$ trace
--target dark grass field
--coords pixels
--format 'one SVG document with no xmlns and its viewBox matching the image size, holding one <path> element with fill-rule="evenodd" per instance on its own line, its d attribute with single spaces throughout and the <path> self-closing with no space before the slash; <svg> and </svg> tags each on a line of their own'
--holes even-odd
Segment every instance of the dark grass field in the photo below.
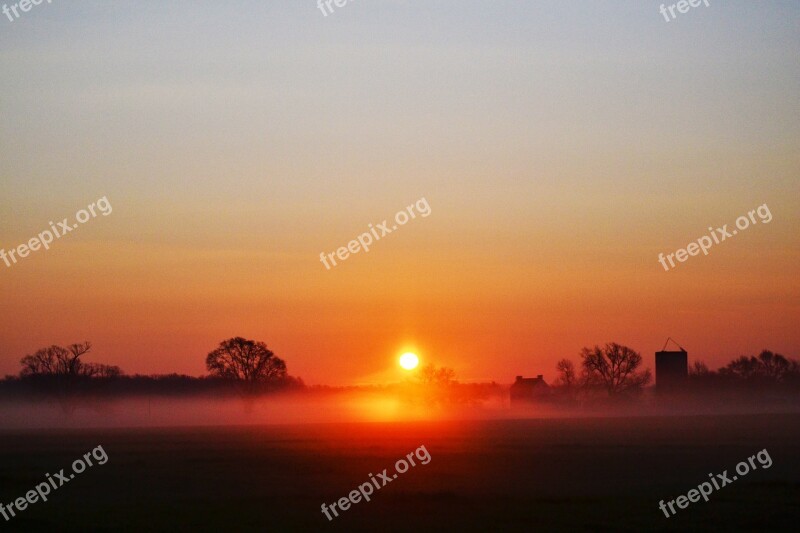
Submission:
<svg viewBox="0 0 800 533">
<path fill-rule="evenodd" d="M 10 521 L 0 521 L 0 530 L 20 531 L 614 531 L 796 531 L 800 517 L 800 415 L 731 416 L 446 422 L 258 427 L 0 432 L 0 501 L 7 504 L 43 481 L 45 474 L 56 472 L 100 444 L 110 457 L 106 464 L 93 466 L 51 494 L 49 502 L 36 502 Z M 657 506 L 660 499 L 672 500 L 707 480 L 709 473 L 733 472 L 737 463 L 766 448 L 774 464 L 768 469 L 759 468 L 689 507 L 667 519 Z M 333 503 L 385 468 L 394 472 L 394 462 L 424 444 L 433 459 L 426 465 L 419 464 L 330 522 L 321 513 L 322 502 Z"/>
</svg>

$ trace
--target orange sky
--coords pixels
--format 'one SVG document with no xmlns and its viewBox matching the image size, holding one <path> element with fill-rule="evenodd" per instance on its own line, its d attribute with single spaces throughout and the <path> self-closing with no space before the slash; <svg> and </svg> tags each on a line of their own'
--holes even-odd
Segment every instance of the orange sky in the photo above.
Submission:
<svg viewBox="0 0 800 533">
<path fill-rule="evenodd" d="M 210 4 L 187 20 L 175 6 L 120 14 L 107 6 L 79 14 L 57 5 L 0 35 L 0 147 L 0 248 L 10 249 L 105 195 L 114 213 L 96 218 L 8 269 L 0 262 L 0 374 L 17 373 L 20 358 L 42 346 L 92 340 L 91 360 L 119 365 L 129 373 L 204 373 L 204 358 L 223 338 L 242 336 L 264 341 L 307 383 L 352 384 L 401 379 L 395 357 L 412 345 L 425 361 L 455 367 L 459 379 L 511 381 L 516 374 L 553 376 L 555 362 L 595 343 L 618 341 L 642 352 L 649 367 L 668 335 L 715 368 L 733 357 L 767 348 L 800 359 L 800 278 L 798 37 L 784 8 L 796 17 L 797 6 L 747 11 L 747 26 L 733 13 L 704 13 L 668 27 L 651 8 L 620 6 L 618 16 L 588 8 L 518 6 L 481 15 L 466 4 L 456 15 L 435 5 L 382 17 L 375 5 L 328 20 L 302 8 L 234 13 Z M 657 255 L 673 251 L 767 202 L 774 220 L 751 228 L 666 273 Z M 423 196 L 432 210 L 331 270 L 321 265 L 318 254 L 336 249 Z"/>
</svg>

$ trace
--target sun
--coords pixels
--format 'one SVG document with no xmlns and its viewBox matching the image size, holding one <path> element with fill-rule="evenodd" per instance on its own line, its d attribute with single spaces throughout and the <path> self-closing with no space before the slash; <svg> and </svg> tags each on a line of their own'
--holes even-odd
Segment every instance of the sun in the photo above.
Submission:
<svg viewBox="0 0 800 533">
<path fill-rule="evenodd" d="M 415 368 L 419 364 L 419 359 L 417 355 L 411 352 L 408 352 L 401 355 L 399 362 L 400 366 L 407 370 L 411 370 Z"/>
</svg>

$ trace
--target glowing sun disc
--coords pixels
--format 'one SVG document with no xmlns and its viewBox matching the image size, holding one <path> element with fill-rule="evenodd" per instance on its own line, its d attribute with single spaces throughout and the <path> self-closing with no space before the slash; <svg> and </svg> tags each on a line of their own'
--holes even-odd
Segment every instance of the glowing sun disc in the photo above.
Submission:
<svg viewBox="0 0 800 533">
<path fill-rule="evenodd" d="M 411 370 L 417 366 L 419 362 L 418 356 L 416 354 L 409 352 L 402 354 L 399 360 L 400 366 L 407 370 Z"/>
</svg>

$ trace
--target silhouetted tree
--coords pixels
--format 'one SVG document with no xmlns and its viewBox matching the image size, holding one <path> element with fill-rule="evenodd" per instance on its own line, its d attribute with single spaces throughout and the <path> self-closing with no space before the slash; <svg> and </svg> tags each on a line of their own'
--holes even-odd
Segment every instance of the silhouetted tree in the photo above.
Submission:
<svg viewBox="0 0 800 533">
<path fill-rule="evenodd" d="M 64 349 L 59 346 L 53 345 L 49 347 L 40 349 L 31 355 L 27 355 L 20 360 L 22 367 L 20 374 L 21 376 L 48 375 L 55 375 L 57 364 L 57 354 Z"/>
<path fill-rule="evenodd" d="M 608 343 L 603 347 L 583 348 L 581 354 L 583 371 L 585 375 L 587 385 L 593 385 L 602 386 L 612 396 L 628 392 L 637 392 L 651 381 L 651 374 L 649 369 L 637 373 L 637 368 L 641 365 L 642 359 L 640 354 L 628 347 L 613 343 Z"/>
<path fill-rule="evenodd" d="M 763 373 L 766 378 L 776 381 L 782 381 L 790 371 L 792 366 L 789 360 L 780 354 L 774 354 L 772 351 L 764 350 L 759 354 L 758 359 Z"/>
<path fill-rule="evenodd" d="M 287 377 L 287 371 L 285 362 L 279 358 L 262 342 L 258 342 L 240 337 L 235 337 L 221 342 L 218 348 L 208 354 L 206 361 L 207 369 L 212 375 L 223 378 L 236 380 L 249 385 L 263 384 L 281 381 Z"/>
<path fill-rule="evenodd" d="M 563 387 L 570 389 L 577 385 L 576 374 L 574 364 L 569 359 L 562 359 L 557 362 L 556 369 L 558 373 L 558 376 L 554 385 Z"/>
<path fill-rule="evenodd" d="M 743 380 L 745 381 L 755 379 L 760 373 L 760 366 L 758 360 L 754 357 L 740 356 L 740 357 L 732 361 L 724 367 L 720 369 L 720 373 L 725 376 Z"/>
<path fill-rule="evenodd" d="M 447 385 L 455 382 L 455 372 L 453 369 L 445 367 L 436 368 L 433 364 L 429 364 L 422 367 L 419 372 L 419 379 L 422 384 Z"/>
<path fill-rule="evenodd" d="M 91 350 L 91 342 L 77 343 L 65 347 L 54 345 L 37 350 L 34 354 L 27 355 L 21 359 L 20 381 L 27 390 L 35 394 L 55 395 L 66 415 L 70 415 L 75 409 L 78 396 L 82 393 L 97 390 L 96 385 L 103 386 L 104 382 L 91 378 L 109 378 L 122 376 L 122 372 L 119 367 L 96 363 L 87 363 L 81 360 L 82 356 Z"/>
<path fill-rule="evenodd" d="M 696 361 L 689 367 L 688 372 L 690 376 L 700 377 L 709 375 L 711 372 L 708 367 L 704 362 L 700 361 Z"/>
<path fill-rule="evenodd" d="M 121 374 L 119 367 L 113 367 L 92 363 L 85 363 L 79 359 L 91 349 L 91 343 L 87 341 L 81 344 L 72 344 L 65 348 L 60 346 L 54 345 L 37 350 L 34 354 L 25 356 L 21 360 L 22 369 L 20 373 L 21 377 L 34 376 L 87 377 L 113 375 Z"/>
<path fill-rule="evenodd" d="M 752 356 L 741 356 L 720 369 L 720 374 L 726 377 L 751 382 L 782 382 L 797 372 L 799 366 L 797 361 L 788 359 L 780 354 L 776 354 L 768 350 L 763 350 L 758 357 Z"/>
<path fill-rule="evenodd" d="M 456 373 L 452 368 L 444 367 L 437 367 L 433 364 L 427 364 L 419 368 L 413 381 L 409 381 L 402 385 L 403 397 L 406 401 L 414 404 L 431 406 L 464 403 L 472 401 L 468 390 L 460 386 L 455 379 Z"/>
<path fill-rule="evenodd" d="M 95 363 L 85 363 L 81 365 L 80 374 L 86 377 L 111 378 L 115 378 L 120 376 L 123 374 L 121 368 L 117 366 Z"/>
</svg>

